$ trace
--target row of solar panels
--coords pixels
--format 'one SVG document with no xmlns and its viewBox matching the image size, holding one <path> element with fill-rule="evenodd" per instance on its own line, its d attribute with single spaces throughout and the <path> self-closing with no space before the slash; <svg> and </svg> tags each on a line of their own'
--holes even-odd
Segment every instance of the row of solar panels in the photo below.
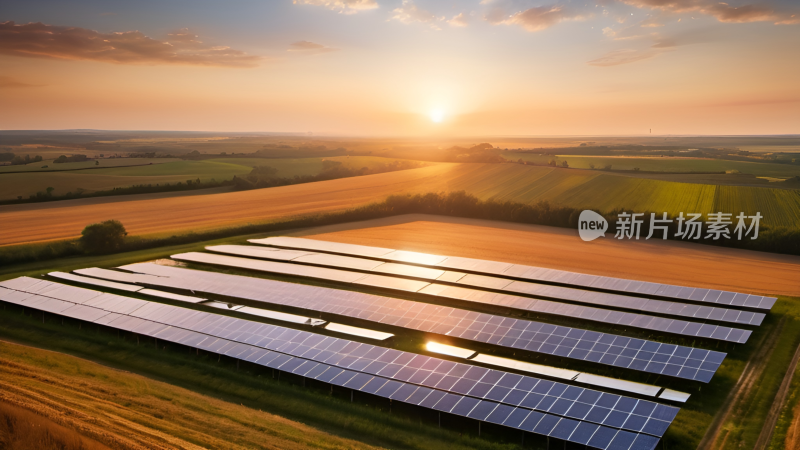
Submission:
<svg viewBox="0 0 800 450">
<path fill-rule="evenodd" d="M 450 307 L 356 292 L 220 273 L 193 270 L 150 263 L 141 263 L 121 267 L 135 273 L 127 273 L 95 268 L 75 270 L 78 274 L 119 281 L 124 281 L 236 298 L 344 316 L 399 327 L 515 349 L 541 353 L 705 382 L 709 381 L 725 357 L 724 353 L 620 336 L 616 335 L 476 312 Z M 217 255 L 198 254 L 207 262 L 214 262 L 218 259 L 241 259 Z M 294 266 L 310 270 L 330 270 L 308 267 Z M 251 261 L 255 263 L 278 264 L 269 262 Z"/>
<path fill-rule="evenodd" d="M 752 332 L 748 330 L 713 324 L 686 321 L 642 314 L 619 311 L 492 292 L 483 290 L 415 280 L 329 268 L 299 265 L 290 263 L 242 258 L 213 254 L 192 252 L 183 254 L 171 255 L 173 259 L 182 261 L 204 263 L 272 273 L 319 279 L 340 283 L 347 283 L 424 294 L 438 297 L 525 311 L 572 318 L 614 325 L 627 326 L 652 331 L 740 343 L 745 343 Z"/>
<path fill-rule="evenodd" d="M 463 273 L 396 263 L 390 263 L 363 258 L 304 251 L 287 250 L 269 247 L 230 245 L 209 246 L 205 249 L 213 252 L 247 257 L 338 268 L 393 275 L 488 289 L 565 301 L 673 316 L 759 326 L 766 314 L 748 311 L 651 299 L 640 297 L 592 291 L 521 281 L 491 276 Z"/>
<path fill-rule="evenodd" d="M 312 333 L 207 313 L 23 277 L 0 283 L 0 300 L 137 333 L 218 353 L 391 399 L 545 435 L 602 449 L 653 449 L 678 412 L 678 408 L 558 383 L 320 335 Z"/>
<path fill-rule="evenodd" d="M 663 388 L 656 386 L 554 367 L 526 362 L 484 354 L 478 354 L 474 350 L 462 349 L 429 341 L 427 351 L 463 358 L 468 358 L 478 363 L 571 381 L 586 385 L 610 389 L 677 402 L 684 403 L 689 399 L 690 394 Z M 324 330 L 381 341 L 391 338 L 393 334 L 280 312 L 259 308 L 244 307 L 223 302 L 210 301 L 199 298 L 148 289 L 135 285 L 61 272 L 50 272 L 48 276 L 77 283 L 149 295 L 153 292 L 159 292 L 159 297 L 217 308 L 231 310 L 249 315 L 253 315 L 277 321 L 314 326 L 324 325 Z"/>
<path fill-rule="evenodd" d="M 557 284 L 579 286 L 596 290 L 613 291 L 729 306 L 734 306 L 770 310 L 776 301 L 776 297 L 769 297 L 709 289 L 678 286 L 591 275 L 524 265 L 459 257 L 436 255 L 383 248 L 339 243 L 292 237 L 269 237 L 271 238 L 249 240 L 250 242 L 262 245 L 366 257 L 386 261 L 409 263 L 424 266 L 433 266 L 437 268 L 487 274 L 520 279 Z"/>
<path fill-rule="evenodd" d="M 745 344 L 752 331 L 713 324 L 694 322 L 619 311 L 485 291 L 476 289 L 437 283 L 432 283 L 374 274 L 366 274 L 344 270 L 226 256 L 220 255 L 192 252 L 171 256 L 176 260 L 217 265 L 284 275 L 318 279 L 339 283 L 349 283 L 374 287 L 390 290 L 411 292 L 470 303 L 584 320 L 610 325 L 623 326 L 691 337 L 697 337 Z"/>
</svg>

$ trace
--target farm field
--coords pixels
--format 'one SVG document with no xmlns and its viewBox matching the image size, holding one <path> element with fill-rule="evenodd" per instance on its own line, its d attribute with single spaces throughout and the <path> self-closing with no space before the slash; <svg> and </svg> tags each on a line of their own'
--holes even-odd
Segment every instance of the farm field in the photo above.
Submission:
<svg viewBox="0 0 800 450">
<path fill-rule="evenodd" d="M 667 212 L 676 215 L 681 211 L 707 214 L 724 207 L 734 213 L 760 208 L 763 225 L 795 227 L 800 209 L 800 191 L 688 184 L 624 177 L 586 171 L 506 164 L 440 164 L 418 169 L 305 184 L 239 192 L 220 193 L 187 198 L 160 196 L 155 199 L 145 196 L 128 196 L 113 199 L 84 199 L 36 204 L 0 206 L 0 216 L 6 225 L 0 232 L 0 245 L 76 237 L 86 224 L 113 218 L 122 221 L 133 235 L 208 229 L 325 211 L 341 210 L 382 200 L 390 194 L 417 193 L 464 190 L 481 198 L 531 203 L 548 201 L 554 204 L 606 211 L 621 208 L 637 211 Z"/>
<path fill-rule="evenodd" d="M 90 168 L 90 170 L 48 173 L 22 173 L 0 174 L 0 200 L 16 199 L 19 195 L 24 198 L 50 187 L 55 188 L 52 195 L 63 195 L 69 192 L 75 192 L 79 189 L 90 192 L 143 184 L 159 184 L 184 182 L 199 179 L 203 182 L 230 180 L 235 176 L 247 175 L 255 166 L 266 165 L 279 169 L 275 176 L 290 178 L 299 175 L 315 175 L 322 170 L 322 158 L 284 159 L 250 158 L 222 158 L 202 160 L 142 159 L 138 164 L 154 164 L 134 167 L 116 167 L 93 169 L 94 163 L 63 163 L 54 166 L 65 166 L 76 164 L 76 168 Z M 362 157 L 334 157 L 326 159 L 341 161 L 345 166 L 353 168 L 370 167 L 395 161 L 396 159 L 364 156 Z M 134 161 L 135 159 L 120 159 L 101 160 L 100 168 L 108 161 Z M 27 167 L 45 165 L 43 162 L 24 166 L 7 166 L 10 167 Z"/>
<path fill-rule="evenodd" d="M 415 432 L 417 425 L 382 414 L 325 395 L 237 371 L 235 366 L 207 362 L 143 348 L 112 336 L 104 336 L 105 341 L 54 325 L 38 330 L 21 330 L 13 326 L 0 332 L 1 337 L 32 340 L 63 333 L 65 341 L 54 347 L 61 351 L 99 359 L 104 365 L 66 354 L 0 341 L 0 412 L 4 403 L 30 412 L 42 422 L 48 420 L 86 440 L 101 444 L 93 447 L 67 447 L 63 450 L 115 448 L 129 450 L 222 448 L 231 449 L 374 449 L 400 442 L 408 449 L 443 448 L 445 442 L 461 449 L 500 449 L 504 446 L 457 437 L 456 433 L 432 429 Z"/>
<path fill-rule="evenodd" d="M 87 169 L 101 170 L 98 168 L 114 167 L 137 166 L 153 164 L 161 164 L 171 162 L 180 161 L 176 158 L 101 158 L 82 162 L 53 163 L 53 159 L 44 160 L 37 163 L 33 163 L 21 165 L 4 165 L 0 166 L 0 174 L 11 172 L 33 172 L 48 171 L 46 172 Z M 41 166 L 49 166 L 44 168 Z"/>
<path fill-rule="evenodd" d="M 637 168 L 643 171 L 668 172 L 724 172 L 734 170 L 747 174 L 753 174 L 759 177 L 789 178 L 800 175 L 800 166 L 796 165 L 750 162 L 709 159 L 670 157 L 656 157 L 648 158 L 560 155 L 556 156 L 540 155 L 533 153 L 504 152 L 503 157 L 515 161 L 520 159 L 538 164 L 547 164 L 551 159 L 556 159 L 559 164 L 566 160 L 571 168 L 590 169 L 592 163 L 597 170 L 611 164 L 613 170 L 633 170 Z"/>
<path fill-rule="evenodd" d="M 760 433 L 763 420 L 775 396 L 779 382 L 789 368 L 794 347 L 800 340 L 800 305 L 797 298 L 783 296 L 800 292 L 800 281 L 794 276 L 800 268 L 800 258 L 671 242 L 622 242 L 608 239 L 585 243 L 576 238 L 574 231 L 548 227 L 415 215 L 284 232 L 279 234 L 424 252 L 521 263 L 603 275 L 766 294 L 766 287 L 782 296 L 762 326 L 757 328 L 748 345 L 723 348 L 729 354 L 712 383 L 693 393 L 693 397 L 682 409 L 663 441 L 670 448 L 694 448 L 724 408 L 724 399 L 738 391 L 744 392 L 733 413 L 724 421 L 723 434 L 716 440 L 718 449 L 748 448 Z M 138 347 L 132 342 L 124 343 L 104 333 L 96 338 L 94 331 L 80 333 L 76 326 L 60 326 L 52 318 L 42 325 L 36 320 L 15 314 L 2 335 L 31 340 L 84 357 L 102 355 L 105 362 L 171 383 L 165 386 L 146 378 L 129 382 L 131 374 L 118 379 L 81 360 L 61 363 L 62 354 L 47 358 L 47 373 L 26 354 L 24 367 L 11 366 L 24 377 L 36 373 L 34 381 L 11 383 L 10 395 L 37 389 L 58 393 L 56 399 L 71 398 L 79 391 L 68 387 L 82 381 L 80 392 L 85 415 L 98 419 L 93 423 L 104 423 L 110 410 L 121 427 L 135 414 L 138 426 L 128 439 L 153 439 L 156 430 L 205 447 L 208 438 L 234 439 L 234 444 L 248 443 L 252 435 L 241 427 L 255 428 L 271 437 L 291 437 L 278 448 L 296 445 L 297 433 L 286 429 L 281 434 L 260 423 L 267 413 L 255 412 L 256 408 L 285 416 L 274 420 L 282 425 L 295 419 L 305 400 L 315 396 L 285 385 L 279 394 L 269 380 L 253 380 L 251 374 L 223 373 L 224 367 L 212 370 L 199 367 L 205 356 L 194 363 L 184 355 Z M 326 422 L 308 412 L 301 422 L 339 437 L 379 446 L 393 430 L 394 422 L 375 430 L 372 440 L 358 438 L 359 423 L 369 410 L 361 406 L 348 409 L 345 414 L 326 414 Z M 436 448 L 420 438 L 410 444 L 400 434 L 393 442 L 407 448 Z M 461 436 L 451 448 L 497 445 Z M 736 380 L 753 373 L 763 382 L 740 388 Z M 223 399 L 200 399 L 204 386 L 212 386 Z M 57 342 L 44 338 L 50 333 L 66 333 L 67 339 Z M 342 419 L 354 423 L 341 432 L 331 432 Z M 50 387 L 48 381 L 64 371 L 63 382 Z M 13 352 L 0 342 L 0 359 Z M 672 386 L 680 384 L 662 377 L 657 383 Z M 85 394 L 85 386 L 99 387 L 98 393 Z M 258 396 L 244 400 L 254 387 L 260 391 Z M 315 408 L 326 408 L 330 400 L 323 400 Z M 239 402 L 243 398 L 243 405 L 230 409 L 226 406 Z M 413 429 L 430 435 L 429 427 Z M 169 424 L 161 424 L 164 417 L 174 417 Z M 398 428 L 402 434 L 405 421 L 400 418 Z M 762 283 L 766 276 L 772 281 L 767 287 Z M 387 420 L 384 415 L 371 414 L 379 420 Z M 131 401 L 133 395 L 147 400 Z M 185 386 L 198 393 L 182 391 Z M 104 408 L 94 406 L 102 400 Z"/>
</svg>

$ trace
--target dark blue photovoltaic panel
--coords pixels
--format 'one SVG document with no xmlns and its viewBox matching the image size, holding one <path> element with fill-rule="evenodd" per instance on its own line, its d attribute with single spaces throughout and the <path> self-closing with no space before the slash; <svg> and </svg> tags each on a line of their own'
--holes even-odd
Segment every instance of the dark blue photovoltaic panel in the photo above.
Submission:
<svg viewBox="0 0 800 450">
<path fill-rule="evenodd" d="M 752 331 L 721 326 L 618 311 L 532 298 L 447 285 L 376 275 L 366 275 L 361 273 L 335 269 L 303 266 L 295 264 L 193 252 L 171 256 L 182 261 L 194 262 L 303 277 L 323 279 L 336 282 L 351 283 L 380 287 L 384 289 L 414 292 L 468 301 L 502 306 L 541 313 L 570 317 L 610 324 L 628 326 L 655 331 L 741 343 L 745 343 Z M 140 265 L 123 266 L 127 268 Z M 85 274 L 80 270 L 75 272 Z"/>
<path fill-rule="evenodd" d="M 769 310 L 777 300 L 775 297 L 765 297 L 732 292 L 678 286 L 583 274 L 539 267 L 468 258 L 444 256 L 416 253 L 416 260 L 409 260 L 403 257 L 403 253 L 392 249 L 329 242 L 310 239 L 290 237 L 272 237 L 268 238 L 248 240 L 250 242 L 262 245 L 360 256 L 387 261 L 406 262 L 439 268 L 489 274 L 493 275 L 570 285 L 598 289 L 648 295 L 728 306 L 744 307 Z"/>
<path fill-rule="evenodd" d="M 466 365 L 291 329 L 138 300 L 126 299 L 139 306 L 131 316 L 120 316 L 108 325 L 165 340 L 202 348 L 214 347 L 217 341 L 231 339 L 216 351 L 227 356 L 244 358 L 266 366 L 303 375 L 316 374 L 316 379 L 380 395 L 381 390 L 389 383 L 397 384 L 387 390 L 389 398 L 399 398 L 408 394 L 409 390 L 400 397 L 392 396 L 404 388 L 404 380 L 390 380 L 351 368 L 361 361 L 371 361 L 360 365 L 366 368 L 377 363 L 371 370 L 379 372 L 380 364 L 386 365 L 398 361 L 405 362 L 405 366 L 428 372 L 428 378 L 441 374 L 432 384 L 443 377 L 457 374 L 462 377 L 514 389 L 535 389 L 557 398 L 559 402 L 589 400 L 628 415 L 628 421 L 634 416 L 643 418 L 644 422 L 663 421 L 668 426 L 678 409 L 651 402 L 597 392 L 553 382 Z M 462 405 L 462 395 L 425 387 L 427 379 L 405 401 L 447 412 L 473 417 L 485 414 L 485 419 L 503 425 L 512 426 L 510 421 L 521 422 L 517 428 L 526 429 L 525 424 L 531 426 L 528 416 L 534 412 L 516 411 L 520 405 L 502 403 L 473 399 Z M 328 349 L 354 357 L 345 368 L 328 367 L 324 369 L 317 366 L 325 363 L 308 359 L 306 355 L 319 354 Z M 545 419 L 562 424 L 547 431 L 560 438 L 566 435 L 571 426 L 571 419 L 561 418 L 543 410 L 540 422 Z M 37 295 L 21 300 L 0 282 L 0 299 L 30 306 L 37 300 L 48 298 Z M 97 292 L 65 286 L 66 288 L 49 292 L 75 299 L 83 290 L 87 298 L 96 297 Z M 324 377 L 330 369 L 336 371 L 333 378 Z M 48 299 L 66 303 L 64 299 Z"/>
<path fill-rule="evenodd" d="M 390 273 L 401 276 L 425 279 L 429 281 L 447 281 L 461 285 L 499 290 L 558 300 L 564 300 L 586 304 L 704 320 L 710 320 L 758 326 L 763 320 L 766 314 L 747 311 L 650 299 L 610 293 L 597 292 L 565 287 L 513 280 L 491 276 L 460 273 L 456 278 L 444 277 L 444 271 L 405 264 L 393 263 L 384 263 L 370 259 L 319 253 L 301 252 L 260 247 L 236 245 L 207 246 L 207 250 L 218 253 L 302 264 L 320 265 L 339 269 L 368 271 L 378 273 Z"/>
<path fill-rule="evenodd" d="M 725 357 L 724 353 L 660 343 L 585 330 L 505 317 L 413 301 L 249 277 L 148 264 L 134 264 L 124 268 L 154 276 L 146 282 L 150 284 L 294 307 L 357 318 L 390 325 L 534 352 L 549 354 L 652 373 L 708 382 Z"/>
</svg>

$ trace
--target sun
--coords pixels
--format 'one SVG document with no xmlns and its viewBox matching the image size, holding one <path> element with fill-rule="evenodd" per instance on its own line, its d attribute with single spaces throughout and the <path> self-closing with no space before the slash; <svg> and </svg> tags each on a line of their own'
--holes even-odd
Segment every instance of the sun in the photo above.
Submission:
<svg viewBox="0 0 800 450">
<path fill-rule="evenodd" d="M 435 110 L 430 111 L 429 115 L 431 120 L 436 123 L 440 123 L 443 119 L 444 115 L 443 111 L 439 109 L 435 109 Z"/>
</svg>

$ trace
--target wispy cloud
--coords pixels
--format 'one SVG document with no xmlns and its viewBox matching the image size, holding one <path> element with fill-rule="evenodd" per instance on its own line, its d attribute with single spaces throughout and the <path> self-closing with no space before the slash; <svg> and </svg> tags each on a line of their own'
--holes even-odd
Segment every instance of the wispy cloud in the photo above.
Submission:
<svg viewBox="0 0 800 450">
<path fill-rule="evenodd" d="M 404 24 L 421 23 L 430 25 L 433 28 L 438 30 L 439 28 L 436 24 L 436 22 L 445 20 L 444 16 L 440 18 L 428 11 L 420 8 L 411 0 L 403 0 L 402 5 L 399 7 L 393 10 L 391 20 L 396 20 Z"/>
<path fill-rule="evenodd" d="M 585 13 L 573 10 L 560 5 L 543 6 L 534 7 L 515 13 L 499 22 L 499 23 L 519 25 L 531 32 L 543 30 L 565 21 L 578 20 L 582 20 L 588 17 Z M 497 19 L 502 13 L 498 11 L 494 11 L 492 16 L 487 15 L 487 20 L 493 23 L 497 23 Z"/>
<path fill-rule="evenodd" d="M 308 41 L 300 41 L 292 43 L 286 51 L 297 53 L 308 54 L 315 54 L 333 52 L 338 50 L 337 48 L 333 48 L 320 44 Z"/>
<path fill-rule="evenodd" d="M 121 64 L 170 64 L 227 67 L 255 67 L 261 58 L 226 46 L 208 45 L 199 40 L 197 36 L 184 29 L 168 35 L 167 39 L 162 41 L 151 38 L 138 31 L 103 33 L 83 28 L 48 25 L 41 23 L 16 24 L 12 21 L 0 23 L 0 54 L 24 57 L 75 60 L 87 60 Z"/>
<path fill-rule="evenodd" d="M 588 64 L 593 66 L 606 67 L 628 64 L 652 58 L 660 54 L 664 51 L 651 48 L 646 50 L 622 49 L 609 52 L 599 58 L 589 61 Z"/>
<path fill-rule="evenodd" d="M 469 17 L 462 12 L 454 16 L 446 22 L 449 24 L 456 27 L 464 27 L 468 26 L 469 22 Z"/>
<path fill-rule="evenodd" d="M 8 76 L 0 76 L 0 89 L 24 88 L 28 88 L 41 87 L 45 85 L 27 83 Z"/>
<path fill-rule="evenodd" d="M 779 11 L 766 4 L 747 4 L 740 6 L 732 6 L 727 3 L 710 0 L 620 0 L 625 4 L 639 8 L 655 9 L 675 13 L 695 12 L 712 16 L 721 22 L 737 23 L 758 22 L 772 22 L 776 24 L 795 24 L 800 23 L 800 16 L 796 13 Z"/>
<path fill-rule="evenodd" d="M 322 6 L 332 10 L 336 10 L 344 14 L 354 14 L 360 11 L 374 9 L 378 8 L 378 4 L 376 0 L 293 0 L 293 4 L 309 5 Z"/>
</svg>

